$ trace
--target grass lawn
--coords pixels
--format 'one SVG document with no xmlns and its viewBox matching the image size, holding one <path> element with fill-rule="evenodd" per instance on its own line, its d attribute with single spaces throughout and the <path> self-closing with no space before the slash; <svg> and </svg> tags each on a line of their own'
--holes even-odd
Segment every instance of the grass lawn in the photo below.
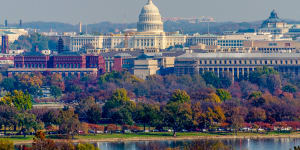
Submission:
<svg viewBox="0 0 300 150">
<path fill-rule="evenodd" d="M 16 136 L 2 137 L 0 138 L 3 139 L 7 139 L 13 141 L 28 141 L 32 140 L 34 136 L 32 135 L 28 135 L 25 137 L 22 135 L 14 135 Z"/>
<path fill-rule="evenodd" d="M 161 137 L 159 138 L 168 137 L 173 137 L 173 133 L 167 132 L 158 132 L 152 133 L 154 132 L 150 133 L 137 133 L 117 134 L 107 134 L 87 135 L 83 135 L 75 136 L 76 139 L 101 139 L 120 138 L 124 139 L 133 138 L 150 138 Z M 192 132 L 178 132 L 180 133 L 176 133 L 177 137 L 196 137 L 201 136 L 205 137 L 214 136 L 233 136 L 236 134 L 234 133 L 210 133 Z M 241 136 L 259 136 L 286 135 L 293 134 L 293 135 L 297 134 L 300 135 L 300 133 L 285 133 L 273 132 L 269 132 L 267 133 L 239 133 L 236 135 Z"/>
<path fill-rule="evenodd" d="M 80 140 L 99 140 L 120 139 L 126 139 L 145 138 L 143 139 L 152 138 L 171 138 L 173 137 L 173 133 L 169 132 L 151 132 L 149 133 L 133 133 L 119 134 L 115 133 L 111 134 L 100 134 L 92 135 L 94 134 L 85 135 L 81 135 L 75 136 L 75 139 Z M 206 137 L 233 136 L 236 134 L 234 133 L 211 133 L 191 132 L 179 132 L 176 134 L 178 138 L 183 137 Z M 283 135 L 281 136 L 288 135 L 299 135 L 300 137 L 300 132 L 289 133 L 275 132 L 269 132 L 265 133 L 238 133 L 238 136 L 254 136 L 252 137 L 261 136 L 270 136 L 270 137 L 274 136 L 278 136 Z M 3 137 L 5 138 L 18 143 L 23 142 L 29 142 L 33 139 L 34 135 L 29 135 L 24 138 L 24 136 L 20 135 L 19 136 Z M 47 136 L 48 138 L 55 139 L 59 139 L 58 137 L 54 136 Z"/>
</svg>

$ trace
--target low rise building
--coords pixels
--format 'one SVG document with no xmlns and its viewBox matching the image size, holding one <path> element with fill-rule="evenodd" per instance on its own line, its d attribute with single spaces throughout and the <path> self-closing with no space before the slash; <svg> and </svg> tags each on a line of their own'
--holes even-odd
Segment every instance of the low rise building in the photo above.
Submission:
<svg viewBox="0 0 300 150">
<path fill-rule="evenodd" d="M 157 74 L 157 73 L 159 69 L 158 65 L 158 61 L 157 60 L 149 59 L 138 59 L 140 60 L 135 60 L 134 63 L 134 75 L 140 78 L 145 79 L 146 79 L 147 76 L 153 75 Z"/>
<path fill-rule="evenodd" d="M 22 54 L 24 55 L 19 55 L 14 58 L 14 68 L 9 68 L 8 71 L 9 75 L 27 73 L 41 72 L 44 73 L 58 73 L 64 76 L 68 76 L 73 75 L 82 76 L 87 74 L 91 74 L 96 75 L 101 74 L 105 72 L 104 60 L 102 56 L 85 55 L 77 53 L 67 51 L 67 52 L 60 53 L 56 55 L 45 55 L 39 52 L 29 52 Z"/>
<path fill-rule="evenodd" d="M 205 72 L 214 72 L 215 74 L 220 76 L 224 73 L 230 73 L 234 78 L 238 78 L 243 76 L 248 76 L 250 72 L 255 71 L 259 67 L 267 66 L 272 67 L 280 72 L 288 72 L 292 73 L 299 74 L 300 68 L 300 53 L 186 53 L 176 58 L 175 62 L 175 66 L 174 70 L 176 75 L 195 74 L 201 74 Z"/>
</svg>

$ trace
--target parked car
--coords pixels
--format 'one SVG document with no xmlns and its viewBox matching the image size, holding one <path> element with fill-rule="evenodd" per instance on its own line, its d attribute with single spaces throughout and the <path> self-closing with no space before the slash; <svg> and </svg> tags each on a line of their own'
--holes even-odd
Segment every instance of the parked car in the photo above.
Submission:
<svg viewBox="0 0 300 150">
<path fill-rule="evenodd" d="M 181 132 L 188 132 L 188 130 L 184 129 L 182 129 Z"/>
<path fill-rule="evenodd" d="M 96 133 L 99 134 L 103 134 L 105 132 L 101 131 L 98 131 L 97 129 Z"/>
<path fill-rule="evenodd" d="M 155 129 L 153 130 L 151 131 L 153 132 L 159 132 L 159 130 Z"/>
</svg>

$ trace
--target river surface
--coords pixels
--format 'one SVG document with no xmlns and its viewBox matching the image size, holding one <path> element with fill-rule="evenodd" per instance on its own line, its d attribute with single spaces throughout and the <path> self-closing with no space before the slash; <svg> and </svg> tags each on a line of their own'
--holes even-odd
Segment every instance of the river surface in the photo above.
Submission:
<svg viewBox="0 0 300 150">
<path fill-rule="evenodd" d="M 273 138 L 269 139 L 237 139 L 219 140 L 219 141 L 235 150 L 286 150 L 293 149 L 294 146 L 300 146 L 300 138 Z M 96 145 L 102 150 L 147 150 L 151 147 L 155 147 L 159 149 L 162 149 L 178 147 L 182 147 L 186 144 L 188 144 L 197 141 L 195 140 L 186 140 L 182 141 L 153 141 L 131 142 L 103 142 L 93 143 Z M 204 142 L 204 140 L 198 140 L 197 142 Z M 209 142 L 217 142 L 213 140 L 212 140 Z"/>
</svg>

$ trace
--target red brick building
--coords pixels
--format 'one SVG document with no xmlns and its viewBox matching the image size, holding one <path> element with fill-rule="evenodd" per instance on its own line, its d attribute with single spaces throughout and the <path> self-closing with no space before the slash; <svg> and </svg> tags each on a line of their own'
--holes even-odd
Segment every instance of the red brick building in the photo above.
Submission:
<svg viewBox="0 0 300 150">
<path fill-rule="evenodd" d="M 30 52 L 23 55 L 16 56 L 14 59 L 14 68 L 9 68 L 8 71 L 9 75 L 21 73 L 45 72 L 56 73 L 62 74 L 63 76 L 76 75 L 81 76 L 87 74 L 93 74 L 97 75 L 100 74 L 105 73 L 105 64 L 104 60 L 102 56 L 89 56 L 73 52 L 64 52 L 57 55 L 47 56 L 42 54 L 38 52 Z"/>
</svg>

